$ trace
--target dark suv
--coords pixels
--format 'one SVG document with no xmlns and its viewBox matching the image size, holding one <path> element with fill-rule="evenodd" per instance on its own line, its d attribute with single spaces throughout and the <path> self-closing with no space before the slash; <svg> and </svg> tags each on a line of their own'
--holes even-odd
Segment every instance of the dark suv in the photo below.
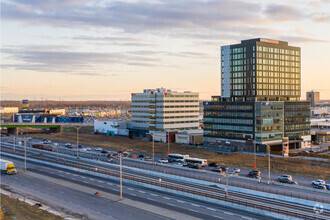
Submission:
<svg viewBox="0 0 330 220">
<path fill-rule="evenodd" d="M 259 178 L 261 176 L 261 172 L 257 170 L 253 170 L 248 173 L 248 177 L 257 178 Z"/>
</svg>

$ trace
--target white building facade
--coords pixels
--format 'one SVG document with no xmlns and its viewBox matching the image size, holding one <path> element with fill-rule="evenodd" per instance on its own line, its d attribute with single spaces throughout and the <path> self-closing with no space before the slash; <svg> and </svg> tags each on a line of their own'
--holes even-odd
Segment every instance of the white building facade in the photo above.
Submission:
<svg viewBox="0 0 330 220">
<path fill-rule="evenodd" d="M 94 132 L 97 133 L 101 133 L 113 136 L 117 135 L 124 136 L 128 136 L 129 132 L 126 126 L 126 122 L 121 120 L 115 120 L 113 121 L 94 121 Z"/>
<path fill-rule="evenodd" d="M 133 129 L 146 130 L 153 132 L 157 131 L 162 132 L 172 130 L 194 130 L 199 129 L 199 93 L 191 92 L 187 91 L 183 92 L 179 92 L 168 90 L 164 88 L 160 88 L 156 89 L 145 89 L 143 93 L 132 93 L 131 104 L 132 123 L 131 124 Z"/>
</svg>

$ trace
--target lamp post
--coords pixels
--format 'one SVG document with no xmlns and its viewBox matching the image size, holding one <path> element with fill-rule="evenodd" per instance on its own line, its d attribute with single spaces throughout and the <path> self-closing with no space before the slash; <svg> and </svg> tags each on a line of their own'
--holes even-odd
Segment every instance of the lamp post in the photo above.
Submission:
<svg viewBox="0 0 330 220">
<path fill-rule="evenodd" d="M 24 168 L 26 172 L 26 156 L 27 158 L 26 151 L 26 140 L 24 140 L 24 158 L 25 156 L 24 164 Z"/>
<path fill-rule="evenodd" d="M 79 129 L 83 126 L 78 126 L 80 127 L 76 127 L 77 133 L 77 158 L 79 158 Z"/>
<path fill-rule="evenodd" d="M 168 138 L 168 153 L 170 153 L 170 131 L 167 131 L 168 136 L 167 134 Z"/>
<path fill-rule="evenodd" d="M 120 155 L 120 199 L 122 200 L 123 199 L 122 194 L 122 153 L 118 154 Z"/>
<path fill-rule="evenodd" d="M 268 152 L 268 184 L 270 184 L 270 145 L 268 144 L 266 144 Z"/>
<path fill-rule="evenodd" d="M 151 133 L 145 133 L 151 135 L 152 137 L 153 145 L 152 143 L 153 153 L 153 158 L 152 162 L 154 165 L 154 135 Z"/>
<path fill-rule="evenodd" d="M 54 143 L 55 148 L 56 146 L 57 154 L 56 159 L 58 162 L 58 152 L 59 154 L 58 149 L 58 143 Z"/>
<path fill-rule="evenodd" d="M 225 171 L 225 174 L 222 173 L 222 169 L 220 169 L 221 175 L 225 177 L 226 179 L 226 183 L 225 196 L 228 197 L 229 197 L 228 187 L 228 183 L 229 177 L 230 177 L 236 173 L 234 172 L 230 174 L 229 175 L 228 169 L 228 167 Z M 219 181 L 220 183 L 220 180 Z"/>
</svg>

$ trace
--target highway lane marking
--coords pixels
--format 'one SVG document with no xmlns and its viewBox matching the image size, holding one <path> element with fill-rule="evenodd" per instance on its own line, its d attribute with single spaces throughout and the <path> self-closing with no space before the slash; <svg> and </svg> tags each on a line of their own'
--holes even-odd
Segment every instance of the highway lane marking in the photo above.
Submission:
<svg viewBox="0 0 330 220">
<path fill-rule="evenodd" d="M 223 219 L 223 218 L 219 216 L 214 215 L 212 216 L 219 219 Z"/>
<path fill-rule="evenodd" d="M 79 176 L 77 174 L 73 174 L 73 176 Z"/>
<path fill-rule="evenodd" d="M 154 194 L 150 193 L 150 195 L 158 197 L 159 195 Z"/>
<path fill-rule="evenodd" d="M 206 209 L 214 211 L 218 211 L 217 210 L 209 207 L 206 207 Z"/>
<path fill-rule="evenodd" d="M 81 176 L 81 178 L 86 178 L 88 177 Z"/>
<path fill-rule="evenodd" d="M 190 209 L 188 209 L 189 211 L 196 212 L 196 210 Z"/>
<path fill-rule="evenodd" d="M 235 215 L 233 213 L 225 212 L 225 211 L 222 213 L 229 215 Z"/>
<path fill-rule="evenodd" d="M 164 197 L 162 198 L 170 200 L 172 198 Z"/>
<path fill-rule="evenodd" d="M 103 183 L 104 183 L 104 181 L 98 180 L 97 179 L 98 182 Z"/>
<path fill-rule="evenodd" d="M 140 193 L 145 193 L 147 192 L 141 191 L 139 190 Z"/>
<path fill-rule="evenodd" d="M 131 188 L 130 188 L 126 188 L 129 190 L 135 190 Z"/>
<path fill-rule="evenodd" d="M 114 185 L 111 183 L 106 183 L 109 185 Z"/>
<path fill-rule="evenodd" d="M 201 207 L 202 206 L 192 203 L 190 204 L 197 207 Z"/>
<path fill-rule="evenodd" d="M 177 200 L 175 201 L 182 203 L 187 203 L 185 201 Z"/>
<path fill-rule="evenodd" d="M 243 216 L 240 216 L 240 217 L 248 220 L 253 220 L 251 218 Z"/>
</svg>

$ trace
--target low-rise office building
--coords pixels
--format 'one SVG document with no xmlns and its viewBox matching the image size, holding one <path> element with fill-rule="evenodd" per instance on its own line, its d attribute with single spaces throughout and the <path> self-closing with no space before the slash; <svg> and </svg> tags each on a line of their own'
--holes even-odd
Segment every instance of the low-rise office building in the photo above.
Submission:
<svg viewBox="0 0 330 220">
<path fill-rule="evenodd" d="M 94 132 L 96 133 L 100 133 L 109 135 L 113 136 L 117 135 L 124 136 L 128 136 L 129 134 L 129 132 L 126 125 L 126 122 L 121 120 L 114 120 L 112 121 L 94 121 Z"/>
</svg>

